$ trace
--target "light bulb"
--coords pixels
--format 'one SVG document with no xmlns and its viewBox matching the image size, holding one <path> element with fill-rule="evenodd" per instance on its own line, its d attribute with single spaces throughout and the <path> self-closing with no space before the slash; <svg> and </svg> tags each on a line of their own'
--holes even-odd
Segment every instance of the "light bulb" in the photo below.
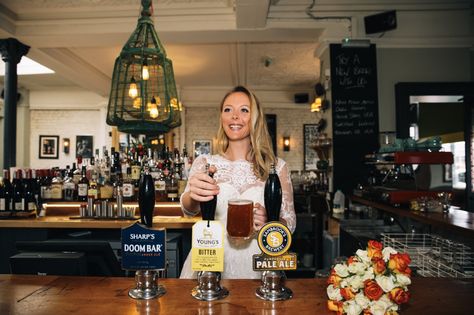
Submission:
<svg viewBox="0 0 474 315">
<path fill-rule="evenodd" d="M 133 108 L 140 109 L 141 105 L 141 99 L 142 98 L 138 97 L 134 99 L 133 102 Z"/>
<path fill-rule="evenodd" d="M 156 104 L 152 104 L 150 111 L 150 117 L 154 119 L 157 118 L 159 113 Z"/>
<path fill-rule="evenodd" d="M 321 109 L 322 103 L 322 99 L 319 97 L 317 97 L 313 103 L 311 105 L 311 112 L 319 112 Z"/>
<path fill-rule="evenodd" d="M 149 78 L 149 70 L 148 66 L 146 62 L 144 62 L 142 68 L 142 79 L 144 80 L 148 80 Z"/>
<path fill-rule="evenodd" d="M 137 85 L 135 80 L 133 76 L 132 77 L 130 82 L 129 91 L 128 93 L 130 97 L 133 98 L 137 97 L 138 93 Z"/>
</svg>

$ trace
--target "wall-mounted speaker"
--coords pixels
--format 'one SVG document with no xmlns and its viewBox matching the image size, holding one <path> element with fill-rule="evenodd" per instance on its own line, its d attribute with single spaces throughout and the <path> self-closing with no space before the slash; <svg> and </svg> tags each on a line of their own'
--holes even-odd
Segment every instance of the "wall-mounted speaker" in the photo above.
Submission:
<svg viewBox="0 0 474 315">
<path fill-rule="evenodd" d="M 304 103 L 308 103 L 309 101 L 309 94 L 307 93 L 297 93 L 295 94 L 294 95 L 294 102 L 298 104 Z"/>
<path fill-rule="evenodd" d="M 377 14 L 364 17 L 365 30 L 366 34 L 370 34 L 382 32 L 389 30 L 397 29 L 396 11 L 392 10 Z"/>
</svg>

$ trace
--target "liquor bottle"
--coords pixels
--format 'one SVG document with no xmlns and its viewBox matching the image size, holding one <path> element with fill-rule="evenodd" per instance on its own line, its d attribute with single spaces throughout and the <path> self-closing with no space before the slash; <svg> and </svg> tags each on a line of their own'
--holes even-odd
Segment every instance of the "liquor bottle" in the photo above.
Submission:
<svg viewBox="0 0 474 315">
<path fill-rule="evenodd" d="M 89 186 L 89 180 L 88 180 L 86 175 L 87 171 L 86 166 L 82 166 L 82 172 L 81 170 L 82 175 L 81 178 L 78 183 L 78 200 L 81 201 L 87 201 L 88 190 Z"/>
<path fill-rule="evenodd" d="M 53 201 L 61 201 L 63 198 L 63 181 L 61 177 L 61 172 L 58 170 L 56 170 L 55 175 L 51 182 L 51 195 L 50 199 Z"/>
<path fill-rule="evenodd" d="M 155 200 L 159 202 L 167 201 L 166 184 L 165 178 L 163 173 L 160 169 L 158 179 L 155 179 L 154 186 L 155 184 Z"/>
<path fill-rule="evenodd" d="M 91 179 L 89 185 L 88 191 L 87 195 L 89 199 L 91 196 L 95 200 L 99 199 L 99 188 L 97 182 L 96 175 L 94 174 Z"/>
<path fill-rule="evenodd" d="M 50 196 L 50 186 L 49 188 L 50 183 L 48 183 L 48 170 L 42 169 L 41 170 L 37 170 L 37 176 L 39 177 L 40 193 L 40 199 L 44 202 L 48 201 L 48 200 Z"/>
<path fill-rule="evenodd" d="M 170 172 L 167 190 L 167 200 L 171 202 L 175 202 L 178 201 L 178 181 L 176 178 L 175 174 L 172 172 Z"/>
<path fill-rule="evenodd" d="M 141 165 L 138 159 L 138 155 L 135 151 L 134 157 L 131 163 L 131 176 L 132 180 L 137 181 L 137 183 L 140 179 L 141 167 Z"/>
<path fill-rule="evenodd" d="M 31 170 L 31 186 L 34 193 L 35 202 L 37 211 L 40 212 L 42 208 L 43 202 L 41 198 L 41 191 L 40 187 L 41 181 L 40 174 L 39 170 Z"/>
<path fill-rule="evenodd" d="M 281 184 L 277 172 L 273 163 L 271 166 L 270 172 L 265 184 L 264 195 L 264 199 L 265 207 L 267 214 L 267 219 L 270 223 L 270 221 L 279 221 L 281 207 L 282 197 L 282 193 Z"/>
<path fill-rule="evenodd" d="M 134 184 L 131 178 L 131 167 L 126 168 L 126 174 L 123 180 L 122 186 L 122 190 L 123 196 L 124 201 L 134 201 L 135 199 L 134 188 Z"/>
<path fill-rule="evenodd" d="M 2 183 L 3 181 L 0 191 L 0 211 L 10 211 L 11 209 L 11 205 L 13 192 L 13 188 L 11 183 L 10 180 L 10 174 L 9 170 L 3 170 L 3 178 Z"/>
<path fill-rule="evenodd" d="M 22 170 L 19 169 L 14 172 L 14 177 L 12 181 L 13 190 L 12 199 L 12 210 L 15 211 L 23 211 L 23 195 L 22 174 Z"/>
<path fill-rule="evenodd" d="M 147 166 L 145 170 L 140 179 L 138 195 L 138 201 L 140 212 L 141 223 L 148 227 L 152 227 L 153 219 L 153 215 L 155 203 L 155 197 L 154 184 L 153 179 L 149 173 Z"/>
<path fill-rule="evenodd" d="M 76 184 L 74 183 L 72 172 L 70 171 L 66 176 L 64 179 L 63 186 L 63 196 L 65 201 L 72 201 L 76 199 Z"/>
<path fill-rule="evenodd" d="M 34 188 L 32 184 L 31 177 L 31 170 L 27 170 L 25 173 L 25 178 L 23 181 L 23 194 L 22 198 L 23 204 L 23 211 L 34 212 L 37 210 L 36 205 L 34 193 Z"/>
<path fill-rule="evenodd" d="M 213 199 L 210 200 L 205 202 L 201 202 L 200 204 L 201 212 L 203 220 L 214 220 L 217 201 L 217 195 L 214 195 Z M 209 164 L 206 164 L 206 174 L 207 172 L 210 177 L 213 177 L 213 173 L 209 172 Z"/>
</svg>

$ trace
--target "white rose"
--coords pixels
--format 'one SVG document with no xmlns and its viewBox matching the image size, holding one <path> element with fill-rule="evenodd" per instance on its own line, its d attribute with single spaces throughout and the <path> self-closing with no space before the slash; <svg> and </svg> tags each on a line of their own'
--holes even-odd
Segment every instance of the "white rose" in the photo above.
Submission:
<svg viewBox="0 0 474 315">
<path fill-rule="evenodd" d="M 396 276 L 396 280 L 399 285 L 405 287 L 411 284 L 411 278 L 403 274 L 397 274 Z"/>
<path fill-rule="evenodd" d="M 345 301 L 343 304 L 343 308 L 344 312 L 348 315 L 359 315 L 362 311 L 362 310 L 361 306 L 357 304 L 354 300 L 349 300 L 351 301 Z"/>
<path fill-rule="evenodd" d="M 334 269 L 336 273 L 339 277 L 344 278 L 348 276 L 349 276 L 349 274 L 348 270 L 347 265 L 343 264 L 336 264 L 336 267 L 335 265 Z"/>
<path fill-rule="evenodd" d="M 362 292 L 357 294 L 356 294 L 355 298 L 354 298 L 357 304 L 361 306 L 363 310 L 364 309 L 367 308 L 368 304 L 369 306 L 370 301 Z"/>
<path fill-rule="evenodd" d="M 375 280 L 379 286 L 383 289 L 384 292 L 388 292 L 392 290 L 392 289 L 396 287 L 394 282 L 394 278 L 391 276 L 380 276 L 382 275 L 375 277 Z"/>
<path fill-rule="evenodd" d="M 368 258 L 368 254 L 366 250 L 357 249 L 356 254 L 361 261 L 365 264 L 367 265 L 371 263 L 371 260 L 369 256 Z"/>
<path fill-rule="evenodd" d="M 392 303 L 391 302 L 387 297 L 388 296 L 384 295 L 378 300 L 373 302 L 370 307 L 370 312 L 371 310 L 372 315 L 384 315 L 387 310 L 392 307 Z"/>
<path fill-rule="evenodd" d="M 343 299 L 341 294 L 340 293 L 340 289 L 338 288 L 334 288 L 332 284 L 330 284 L 327 288 L 327 294 L 329 299 L 337 301 L 341 301 Z"/>
<path fill-rule="evenodd" d="M 350 287 L 354 290 L 352 291 L 357 291 L 362 288 L 364 287 L 364 281 L 361 276 L 352 276 L 349 282 Z"/>
<path fill-rule="evenodd" d="M 375 276 L 374 273 L 373 267 L 369 267 L 362 276 L 362 280 L 364 281 L 366 280 L 370 280 L 374 279 Z"/>
<path fill-rule="evenodd" d="M 383 259 L 386 263 L 390 258 L 391 253 L 392 254 L 396 254 L 397 252 L 396 250 L 391 247 L 385 247 L 382 251 Z"/>
<path fill-rule="evenodd" d="M 351 264 L 348 267 L 349 272 L 360 275 L 364 274 L 365 270 L 366 269 L 364 264 L 360 262 L 355 262 Z"/>
</svg>

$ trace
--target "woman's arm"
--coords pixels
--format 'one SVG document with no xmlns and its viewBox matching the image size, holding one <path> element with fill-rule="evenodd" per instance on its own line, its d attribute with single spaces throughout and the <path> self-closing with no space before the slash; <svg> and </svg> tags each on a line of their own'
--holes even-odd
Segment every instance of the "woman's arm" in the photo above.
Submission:
<svg viewBox="0 0 474 315">
<path fill-rule="evenodd" d="M 287 164 L 283 160 L 279 159 L 277 167 L 277 170 L 282 188 L 282 205 L 280 215 L 280 219 L 289 229 L 293 233 L 296 227 L 296 218 L 294 206 L 293 193 L 293 189 L 289 172 Z"/>
</svg>

